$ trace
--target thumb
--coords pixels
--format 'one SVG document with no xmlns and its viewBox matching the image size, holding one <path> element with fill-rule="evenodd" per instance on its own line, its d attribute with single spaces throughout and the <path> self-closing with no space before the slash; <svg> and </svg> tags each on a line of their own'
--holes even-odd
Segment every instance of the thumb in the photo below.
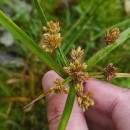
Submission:
<svg viewBox="0 0 130 130">
<path fill-rule="evenodd" d="M 51 94 L 47 95 L 46 99 L 47 107 L 47 115 L 49 126 L 49 130 L 56 130 L 57 127 L 63 111 L 65 104 L 67 96 L 65 93 L 63 93 L 59 95 L 54 93 L 55 94 Z M 76 101 L 75 100 L 72 112 L 68 123 L 67 126 L 66 130 L 80 130 L 78 129 L 84 130 L 88 130 L 87 124 L 85 119 L 84 114 L 80 108 L 79 107 Z M 50 71 L 46 73 L 43 78 L 42 83 L 44 91 L 48 90 L 49 89 L 53 86 L 54 86 L 54 85 L 53 81 L 57 79 L 57 78 L 63 79 L 53 71 Z"/>
</svg>

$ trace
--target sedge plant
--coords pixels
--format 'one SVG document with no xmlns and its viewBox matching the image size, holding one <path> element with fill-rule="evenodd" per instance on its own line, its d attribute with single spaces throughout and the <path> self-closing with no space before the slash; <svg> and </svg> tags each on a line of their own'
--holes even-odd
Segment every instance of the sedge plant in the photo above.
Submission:
<svg viewBox="0 0 130 130">
<path fill-rule="evenodd" d="M 96 72 L 94 73 L 88 72 L 93 66 L 101 60 L 113 50 L 122 43 L 129 38 L 130 38 L 130 28 L 124 30 L 121 34 L 119 28 L 106 29 L 106 32 L 104 38 L 106 45 L 102 48 L 96 53 L 88 60 L 83 62 L 82 60 L 84 52 L 84 51 L 80 46 L 71 50 L 70 55 L 71 59 L 68 59 L 62 49 L 62 40 L 64 39 L 64 35 L 63 37 L 60 32 L 61 28 L 59 22 L 55 22 L 52 20 L 47 20 L 43 11 L 38 1 L 39 0 L 34 0 L 35 6 L 37 10 L 43 26 L 43 30 L 44 32 L 41 38 L 40 46 L 32 39 L 21 29 L 9 18 L 1 11 L 0 12 L 0 23 L 9 31 L 15 36 L 30 50 L 36 55 L 47 65 L 64 79 L 65 80 L 57 79 L 54 82 L 54 86 L 53 86 L 48 90 L 43 93 L 38 97 L 34 100 L 25 106 L 24 109 L 25 109 L 31 105 L 32 105 L 37 101 L 41 99 L 50 93 L 54 93 L 59 94 L 64 93 L 68 95 L 67 98 L 66 102 L 57 130 L 65 130 L 67 124 L 71 113 L 75 97 L 76 95 L 79 106 L 83 111 L 86 111 L 89 107 L 94 105 L 94 101 L 91 96 L 96 92 L 90 91 L 84 92 L 83 85 L 83 81 L 84 83 L 87 79 L 92 77 L 97 78 L 105 78 L 106 80 L 110 80 L 113 78 L 130 77 L 130 73 L 118 73 L 116 72 L 117 68 L 111 63 L 105 68 L 103 72 Z M 54 55 L 55 53 L 55 57 L 51 57 L 52 52 Z M 66 84 L 69 84 L 69 88 L 66 87 Z M 55 61 L 56 58 L 58 62 Z"/>
</svg>

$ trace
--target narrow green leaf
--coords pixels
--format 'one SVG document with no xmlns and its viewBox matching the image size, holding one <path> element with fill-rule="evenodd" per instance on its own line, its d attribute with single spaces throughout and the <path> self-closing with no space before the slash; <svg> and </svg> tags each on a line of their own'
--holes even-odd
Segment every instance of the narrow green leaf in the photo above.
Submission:
<svg viewBox="0 0 130 130">
<path fill-rule="evenodd" d="M 97 63 L 107 55 L 118 46 L 127 39 L 130 38 L 130 28 L 127 29 L 123 32 L 122 32 L 117 40 L 113 43 L 104 47 L 95 54 L 88 60 L 86 64 L 87 64 L 87 68 L 86 71 L 90 69 Z"/>
<path fill-rule="evenodd" d="M 43 50 L 24 32 L 10 19 L 0 10 L 0 23 L 8 30 L 14 35 L 25 45 L 27 45 L 25 46 L 29 48 L 27 49 L 29 49 L 34 53 L 45 63 L 52 69 L 58 73 L 59 73 L 60 69 L 59 65 Z"/>
</svg>

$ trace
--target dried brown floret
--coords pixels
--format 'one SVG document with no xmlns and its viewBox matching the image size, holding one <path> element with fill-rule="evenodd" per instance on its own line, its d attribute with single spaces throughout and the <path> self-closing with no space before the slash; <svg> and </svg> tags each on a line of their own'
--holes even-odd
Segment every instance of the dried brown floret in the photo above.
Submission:
<svg viewBox="0 0 130 130">
<path fill-rule="evenodd" d="M 57 94 L 62 94 L 60 93 L 65 92 L 67 95 L 68 93 L 69 92 L 67 88 L 62 84 L 61 79 L 56 79 L 54 82 L 55 86 L 52 88 L 52 92 L 53 92 Z"/>
<path fill-rule="evenodd" d="M 79 84 L 76 84 L 75 88 L 77 96 L 78 95 L 82 95 L 83 91 L 83 84 L 82 83 L 78 83 Z"/>
<path fill-rule="evenodd" d="M 78 82 L 82 82 L 86 81 L 89 77 L 89 74 L 86 72 L 76 72 L 75 75 L 75 80 Z"/>
<path fill-rule="evenodd" d="M 84 50 L 81 50 L 81 47 L 76 48 L 78 49 L 73 49 L 70 54 L 72 59 L 75 60 L 81 60 L 82 56 L 84 52 Z"/>
<path fill-rule="evenodd" d="M 62 38 L 60 34 L 61 33 L 56 34 L 52 34 L 46 33 L 48 34 L 44 34 L 41 43 L 42 41 L 42 47 L 45 51 L 50 52 L 51 52 L 56 48 L 61 45 L 61 42 Z"/>
<path fill-rule="evenodd" d="M 120 32 L 119 28 L 115 28 L 111 30 L 109 29 L 110 28 L 106 29 L 105 37 L 104 38 L 106 43 L 109 44 L 113 43 L 119 36 Z"/>
<path fill-rule="evenodd" d="M 82 109 L 84 112 L 87 108 L 88 109 L 89 106 L 93 106 L 94 104 L 94 100 L 89 97 L 95 93 L 93 91 L 89 91 L 87 92 L 85 93 L 87 94 L 84 94 L 78 97 L 78 103 L 79 105 Z"/>
<path fill-rule="evenodd" d="M 108 64 L 106 68 L 104 69 L 104 73 L 103 73 L 106 79 L 109 80 L 116 76 L 116 72 L 117 68 L 113 66 L 113 63 L 109 63 L 111 64 Z"/>
<path fill-rule="evenodd" d="M 80 61 L 76 60 L 74 62 L 70 63 L 71 64 L 67 67 L 64 67 L 65 72 L 70 75 L 72 75 L 76 72 L 78 72 L 83 70 L 88 66 L 84 63 L 80 63 Z"/>
</svg>

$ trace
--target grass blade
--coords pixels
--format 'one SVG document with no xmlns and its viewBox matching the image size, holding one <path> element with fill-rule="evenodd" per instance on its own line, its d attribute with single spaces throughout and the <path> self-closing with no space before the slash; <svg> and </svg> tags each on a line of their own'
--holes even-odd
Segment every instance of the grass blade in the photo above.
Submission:
<svg viewBox="0 0 130 130">
<path fill-rule="evenodd" d="M 45 63 L 52 69 L 58 73 L 59 73 L 60 69 L 59 65 L 43 50 L 25 33 L 10 19 L 1 11 L 0 12 L 0 23 L 8 30 L 20 40 L 24 45 L 34 53 Z"/>
</svg>

